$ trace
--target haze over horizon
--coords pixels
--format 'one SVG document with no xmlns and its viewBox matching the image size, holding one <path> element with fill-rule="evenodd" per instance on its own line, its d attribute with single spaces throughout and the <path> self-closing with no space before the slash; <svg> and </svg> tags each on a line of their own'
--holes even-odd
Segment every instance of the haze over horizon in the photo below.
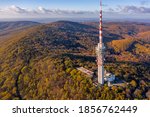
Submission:
<svg viewBox="0 0 150 117">
<path fill-rule="evenodd" d="M 50 0 L 6 0 L 4 1 L 0 0 L 1 4 L 0 5 L 0 18 L 1 22 L 4 19 L 10 20 L 15 19 L 19 20 L 24 19 L 55 19 L 53 18 L 62 19 L 72 19 L 76 18 L 81 19 L 98 19 L 99 17 L 99 0 L 78 0 L 74 1 L 68 0 L 54 0 L 56 1 Z M 103 11 L 104 19 L 109 19 L 113 20 L 117 19 L 124 20 L 143 20 L 148 21 L 150 18 L 150 1 L 148 0 L 127 0 L 123 1 L 117 0 L 103 0 Z"/>
</svg>

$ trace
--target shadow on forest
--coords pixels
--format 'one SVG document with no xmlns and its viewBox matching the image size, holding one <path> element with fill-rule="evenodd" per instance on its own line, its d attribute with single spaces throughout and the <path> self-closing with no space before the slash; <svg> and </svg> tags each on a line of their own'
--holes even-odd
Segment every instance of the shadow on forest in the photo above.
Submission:
<svg viewBox="0 0 150 117">
<path fill-rule="evenodd" d="M 78 59 L 80 59 L 84 61 L 96 62 L 96 57 L 90 56 L 81 55 L 69 54 L 65 54 L 61 55 L 64 57 L 68 57 L 73 60 Z M 120 64 L 124 64 L 137 65 L 143 65 L 148 67 L 149 65 L 150 67 L 150 63 L 146 62 L 140 62 L 126 61 L 110 61 L 108 62 L 106 59 L 105 63 L 110 63 Z"/>
<path fill-rule="evenodd" d="M 72 60 L 81 59 L 79 60 L 86 61 L 95 62 L 96 58 L 97 57 L 89 56 L 82 55 L 68 54 L 62 54 L 62 57 L 68 57 Z"/>
</svg>

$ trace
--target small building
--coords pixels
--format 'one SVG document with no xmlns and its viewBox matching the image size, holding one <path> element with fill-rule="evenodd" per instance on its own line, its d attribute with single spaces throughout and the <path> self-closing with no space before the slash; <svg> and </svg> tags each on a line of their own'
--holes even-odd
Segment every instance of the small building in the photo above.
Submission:
<svg viewBox="0 0 150 117">
<path fill-rule="evenodd" d="M 90 77 L 93 77 L 94 74 L 95 73 L 83 67 L 79 67 L 78 69 L 77 67 L 78 70 L 86 74 Z"/>
<path fill-rule="evenodd" d="M 104 81 L 109 82 L 111 82 L 115 81 L 115 75 L 112 75 L 114 74 L 107 72 L 105 69 L 104 77 Z"/>
</svg>

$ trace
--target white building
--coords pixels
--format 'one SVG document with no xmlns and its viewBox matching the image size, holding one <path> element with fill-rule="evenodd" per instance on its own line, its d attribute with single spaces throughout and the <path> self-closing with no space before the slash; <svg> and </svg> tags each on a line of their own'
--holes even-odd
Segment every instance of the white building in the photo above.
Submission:
<svg viewBox="0 0 150 117">
<path fill-rule="evenodd" d="M 93 77 L 94 74 L 95 73 L 83 67 L 79 67 L 78 69 L 77 67 L 78 70 L 86 74 L 90 77 Z"/>
<path fill-rule="evenodd" d="M 110 73 L 105 70 L 104 76 L 104 80 L 107 82 L 111 82 L 115 81 L 115 75 Z"/>
</svg>

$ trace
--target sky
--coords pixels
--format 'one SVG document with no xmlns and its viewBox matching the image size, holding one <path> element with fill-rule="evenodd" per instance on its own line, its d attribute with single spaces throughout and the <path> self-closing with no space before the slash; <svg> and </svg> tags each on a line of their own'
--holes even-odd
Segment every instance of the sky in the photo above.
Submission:
<svg viewBox="0 0 150 117">
<path fill-rule="evenodd" d="M 10 19 L 17 18 L 65 18 L 98 18 L 99 16 L 99 0 L 0 0 L 0 19 L 4 19 L 6 18 Z M 103 0 L 103 15 L 105 19 L 150 19 L 150 0 Z"/>
</svg>

